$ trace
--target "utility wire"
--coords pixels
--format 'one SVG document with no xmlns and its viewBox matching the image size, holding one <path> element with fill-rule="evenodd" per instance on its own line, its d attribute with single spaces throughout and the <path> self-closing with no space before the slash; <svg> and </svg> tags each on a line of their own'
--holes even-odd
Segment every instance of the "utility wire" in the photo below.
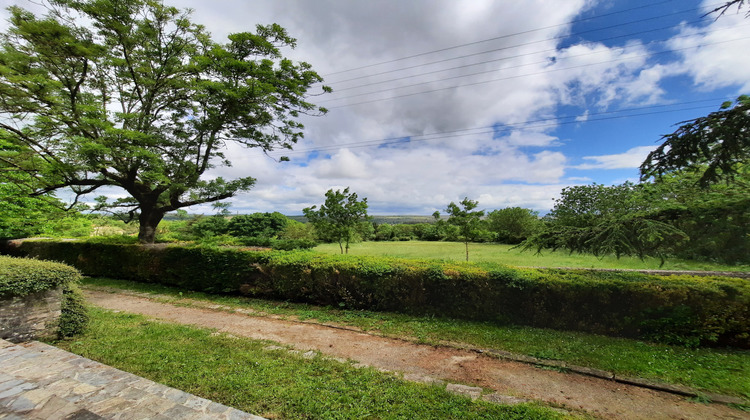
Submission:
<svg viewBox="0 0 750 420">
<path fill-rule="evenodd" d="M 469 83 L 424 91 L 359 102 L 343 105 L 326 108 L 330 110 L 384 101 L 430 93 L 454 89 L 461 87 L 473 86 L 501 81 L 562 71 L 569 70 L 596 65 L 611 63 L 639 58 L 648 57 L 687 50 L 712 45 L 716 45 L 744 40 L 750 38 L 749 36 L 735 39 L 702 44 L 693 46 L 647 54 L 638 55 L 629 57 L 603 61 L 596 63 L 591 63 L 563 68 L 553 69 L 532 73 L 510 76 L 482 81 Z M 335 99 L 340 100 L 363 95 L 353 95 L 349 97 Z M 385 92 L 390 90 L 371 92 L 366 94 L 380 93 Z"/>
<path fill-rule="evenodd" d="M 560 24 L 543 27 L 514 33 L 476 41 L 416 54 L 395 59 L 334 72 L 323 75 L 324 77 L 378 66 L 436 53 L 452 50 L 468 46 L 484 43 L 516 36 L 540 31 L 582 22 L 601 18 L 640 9 L 652 7 L 660 5 L 674 1 L 675 0 L 667 0 L 654 3 L 599 15 L 587 18 L 583 18 Z M 717 3 L 709 7 L 724 4 L 722 3 Z M 699 10 L 695 8 L 689 11 Z"/>
<path fill-rule="evenodd" d="M 588 114 L 585 121 L 579 121 L 580 115 L 571 115 L 504 124 L 499 127 L 494 125 L 460 129 L 416 135 L 407 135 L 333 145 L 287 151 L 277 151 L 285 155 L 306 153 L 347 148 L 354 148 L 369 147 L 401 143 L 408 138 L 408 142 L 424 141 L 491 133 L 506 132 L 521 128 L 538 128 L 577 123 L 581 124 L 589 122 L 626 118 L 700 109 L 715 108 L 716 102 L 728 100 L 727 97 L 690 101 L 668 104 L 627 108 Z M 621 113 L 647 110 L 702 103 L 711 102 L 713 105 L 704 105 L 693 107 L 623 115 L 611 115 Z M 611 116 L 592 119 L 588 117 L 607 116 Z M 572 119 L 574 121 L 562 121 Z"/>
<path fill-rule="evenodd" d="M 562 35 L 535 41 L 507 46 L 475 53 L 453 57 L 401 68 L 384 71 L 377 73 L 355 77 L 338 81 L 328 82 L 331 84 L 335 84 L 396 72 L 424 66 L 442 63 L 491 53 L 504 50 L 556 40 L 563 39 L 588 33 L 611 29 L 636 23 L 640 23 L 699 10 L 701 8 L 692 8 L 673 13 L 660 15 L 647 18 L 643 18 L 599 28 L 588 30 L 566 35 Z"/>
<path fill-rule="evenodd" d="M 559 51 L 557 47 L 544 50 L 493 59 L 470 64 L 452 67 L 390 79 L 358 85 L 342 88 L 336 88 L 333 93 L 334 95 L 341 92 L 360 88 L 398 81 L 422 76 L 466 68 L 503 61 L 530 56 L 534 55 Z M 637 35 L 671 29 L 681 26 L 683 24 L 678 24 L 621 35 L 596 40 L 591 42 L 599 42 L 610 41 L 615 39 L 631 37 Z M 736 25 L 732 27 L 710 30 L 670 38 L 667 40 L 687 37 L 696 35 L 712 33 L 724 30 L 735 29 L 744 25 Z M 686 24 L 692 24 L 701 22 L 703 20 L 696 20 Z M 651 41 L 650 44 L 667 41 L 668 40 Z M 421 65 L 408 67 L 403 69 L 409 69 L 421 67 Z M 329 101 L 336 100 L 342 98 L 334 98 L 324 100 Z M 371 76 L 364 76 L 360 78 L 367 78 Z M 437 81 L 444 80 L 439 78 Z"/>
</svg>

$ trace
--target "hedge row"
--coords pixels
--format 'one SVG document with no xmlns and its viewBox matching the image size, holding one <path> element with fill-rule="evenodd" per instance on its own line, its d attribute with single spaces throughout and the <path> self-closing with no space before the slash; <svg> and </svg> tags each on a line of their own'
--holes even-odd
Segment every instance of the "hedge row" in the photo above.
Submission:
<svg viewBox="0 0 750 420">
<path fill-rule="evenodd" d="M 59 337 L 68 337 L 84 332 L 89 320 L 82 293 L 77 285 L 81 277 L 80 271 L 67 265 L 54 262 L 4 256 L 0 256 L 0 298 L 20 297 L 62 286 L 61 314 L 58 323 L 57 333 Z"/>
<path fill-rule="evenodd" d="M 8 248 L 6 252 L 66 262 L 79 268 L 84 274 L 159 283 L 208 292 L 237 293 L 361 309 L 393 311 L 582 331 L 692 345 L 709 344 L 750 348 L 750 284 L 747 280 L 723 277 L 661 276 L 632 273 L 578 270 L 522 269 L 499 266 L 371 257 L 331 256 L 307 252 L 253 252 L 236 249 L 197 247 L 121 245 L 42 242 L 24 242 Z"/>
</svg>

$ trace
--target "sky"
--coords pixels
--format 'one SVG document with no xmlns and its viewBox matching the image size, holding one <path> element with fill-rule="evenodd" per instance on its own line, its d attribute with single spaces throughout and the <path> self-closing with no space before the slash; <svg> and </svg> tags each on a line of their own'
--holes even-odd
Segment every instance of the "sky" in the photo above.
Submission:
<svg viewBox="0 0 750 420">
<path fill-rule="evenodd" d="M 349 0 L 184 0 L 165 3 L 193 9 L 193 20 L 206 26 L 216 41 L 223 42 L 230 33 L 254 30 L 255 24 L 279 23 L 297 40 L 297 48 L 282 51 L 289 58 L 310 63 L 334 93 L 311 97 L 312 102 L 330 109 L 324 117 L 303 117 L 305 138 L 291 151 L 264 153 L 228 145 L 232 167 L 214 167 L 207 177 L 256 177 L 256 187 L 229 200 L 231 213 L 272 212 L 298 216 L 305 207 L 323 203 L 326 190 L 347 188 L 368 199 L 370 215 L 428 215 L 466 197 L 478 201 L 482 210 L 519 206 L 546 213 L 565 186 L 595 183 L 609 185 L 638 180 L 638 167 L 648 153 L 660 144 L 661 136 L 675 131 L 677 123 L 717 110 L 721 103 L 750 91 L 750 19 L 732 9 L 723 16 L 702 16 L 725 1 L 665 0 L 408 0 L 353 1 Z M 0 0 L 34 10 L 39 7 L 27 0 Z M 191 213 L 213 213 L 210 204 L 186 209 Z M 283 155 L 291 161 L 278 162 Z M 310 93 L 322 91 L 318 85 Z"/>
</svg>

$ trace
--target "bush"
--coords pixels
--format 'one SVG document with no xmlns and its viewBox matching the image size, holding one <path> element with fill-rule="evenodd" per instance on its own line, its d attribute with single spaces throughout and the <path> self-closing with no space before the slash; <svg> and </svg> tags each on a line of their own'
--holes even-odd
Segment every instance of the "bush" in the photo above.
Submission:
<svg viewBox="0 0 750 420">
<path fill-rule="evenodd" d="M 229 223 L 225 217 L 218 215 L 214 216 L 206 217 L 199 217 L 189 224 L 191 233 L 199 238 L 203 238 L 216 236 L 226 234 L 228 230 Z"/>
<path fill-rule="evenodd" d="M 80 273 L 74 268 L 63 264 L 20 258 L 13 258 L 5 256 L 0 256 L 0 297 L 20 297 L 47 290 L 70 283 L 77 282 L 80 278 Z"/>
<path fill-rule="evenodd" d="M 313 248 L 317 245 L 317 241 L 306 239 L 276 239 L 264 237 L 245 237 L 239 239 L 242 245 L 249 246 L 269 248 L 277 250 L 282 250 L 286 251 L 298 249 L 309 249 Z"/>
<path fill-rule="evenodd" d="M 58 329 L 57 333 L 59 337 L 68 337 L 84 332 L 89 320 L 82 293 L 77 285 L 81 277 L 80 272 L 74 268 L 67 265 L 53 262 L 0 256 L 0 297 L 20 297 L 62 286 L 61 313 L 58 322 Z"/>
<path fill-rule="evenodd" d="M 318 239 L 317 238 L 314 227 L 311 224 L 303 223 L 290 219 L 283 232 L 279 236 L 280 239 L 301 239 L 308 240 L 314 242 Z"/>
<path fill-rule="evenodd" d="M 240 215 L 232 217 L 228 224 L 228 233 L 233 236 L 240 237 L 255 237 L 276 238 L 283 232 L 289 221 L 287 217 L 277 212 L 272 213 L 255 213 L 247 215 Z"/>
<path fill-rule="evenodd" d="M 84 332 L 90 320 L 85 303 L 85 299 L 83 294 L 76 283 L 69 283 L 63 290 L 63 294 L 61 304 L 61 314 L 58 323 L 58 337 L 63 338 L 75 336 Z"/>
<path fill-rule="evenodd" d="M 750 349 L 750 285 L 747 280 L 721 277 L 669 276 L 663 277 L 632 272 L 610 272 L 552 269 L 519 269 L 496 265 L 336 255 L 330 256 L 307 251 L 282 252 L 278 251 L 249 252 L 238 249 L 207 247 L 154 246 L 40 242 L 25 242 L 6 251 L 72 263 L 86 274 L 158 283 L 211 292 L 238 293 L 355 308 L 423 314 L 569 330 L 577 330 L 616 336 L 637 337 L 673 343 L 729 345 Z"/>
</svg>

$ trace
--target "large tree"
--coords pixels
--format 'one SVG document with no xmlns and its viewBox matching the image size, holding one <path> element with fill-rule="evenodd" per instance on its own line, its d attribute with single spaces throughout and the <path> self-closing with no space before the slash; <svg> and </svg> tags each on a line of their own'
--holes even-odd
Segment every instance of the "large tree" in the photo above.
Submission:
<svg viewBox="0 0 750 420">
<path fill-rule="evenodd" d="M 40 18 L 18 7 L 10 7 L 9 30 L 2 35 L 0 50 L 0 139 L 30 148 L 44 164 L 31 168 L 19 166 L 41 185 L 32 193 L 38 195 L 69 187 L 79 196 L 107 186 L 123 188 L 130 196 L 110 203 L 140 220 L 140 242 L 153 242 L 156 227 L 166 213 L 187 206 L 225 199 L 251 188 L 256 179 L 248 176 L 232 180 L 201 178 L 213 165 L 231 165 L 223 152 L 229 141 L 266 152 L 278 147 L 290 149 L 302 135 L 302 125 L 297 121 L 300 114 L 321 114 L 326 111 L 308 102 L 307 91 L 322 78 L 306 63 L 295 63 L 283 57 L 279 48 L 295 46 L 295 42 L 280 25 L 256 26 L 256 32 L 230 34 L 228 44 L 215 43 L 203 27 L 190 21 L 190 12 L 167 6 L 157 0 L 50 0 L 48 14 Z"/>
<path fill-rule="evenodd" d="M 315 206 L 303 209 L 304 215 L 313 226 L 321 239 L 338 242 L 342 254 L 348 253 L 350 243 L 354 236 L 359 223 L 368 219 L 367 212 L 367 197 L 360 200 L 355 192 L 350 193 L 348 187 L 342 191 L 330 189 L 325 194 L 326 199 L 319 209 Z"/>
<path fill-rule="evenodd" d="M 726 102 L 722 104 L 719 111 L 713 112 L 704 117 L 682 122 L 677 130 L 663 137 L 663 143 L 655 150 L 650 153 L 640 167 L 642 180 L 663 175 L 667 173 L 685 168 L 700 167 L 703 173 L 698 182 L 703 188 L 722 180 L 730 181 L 736 175 L 740 164 L 750 161 L 750 96 L 742 95 L 734 103 Z"/>
</svg>

